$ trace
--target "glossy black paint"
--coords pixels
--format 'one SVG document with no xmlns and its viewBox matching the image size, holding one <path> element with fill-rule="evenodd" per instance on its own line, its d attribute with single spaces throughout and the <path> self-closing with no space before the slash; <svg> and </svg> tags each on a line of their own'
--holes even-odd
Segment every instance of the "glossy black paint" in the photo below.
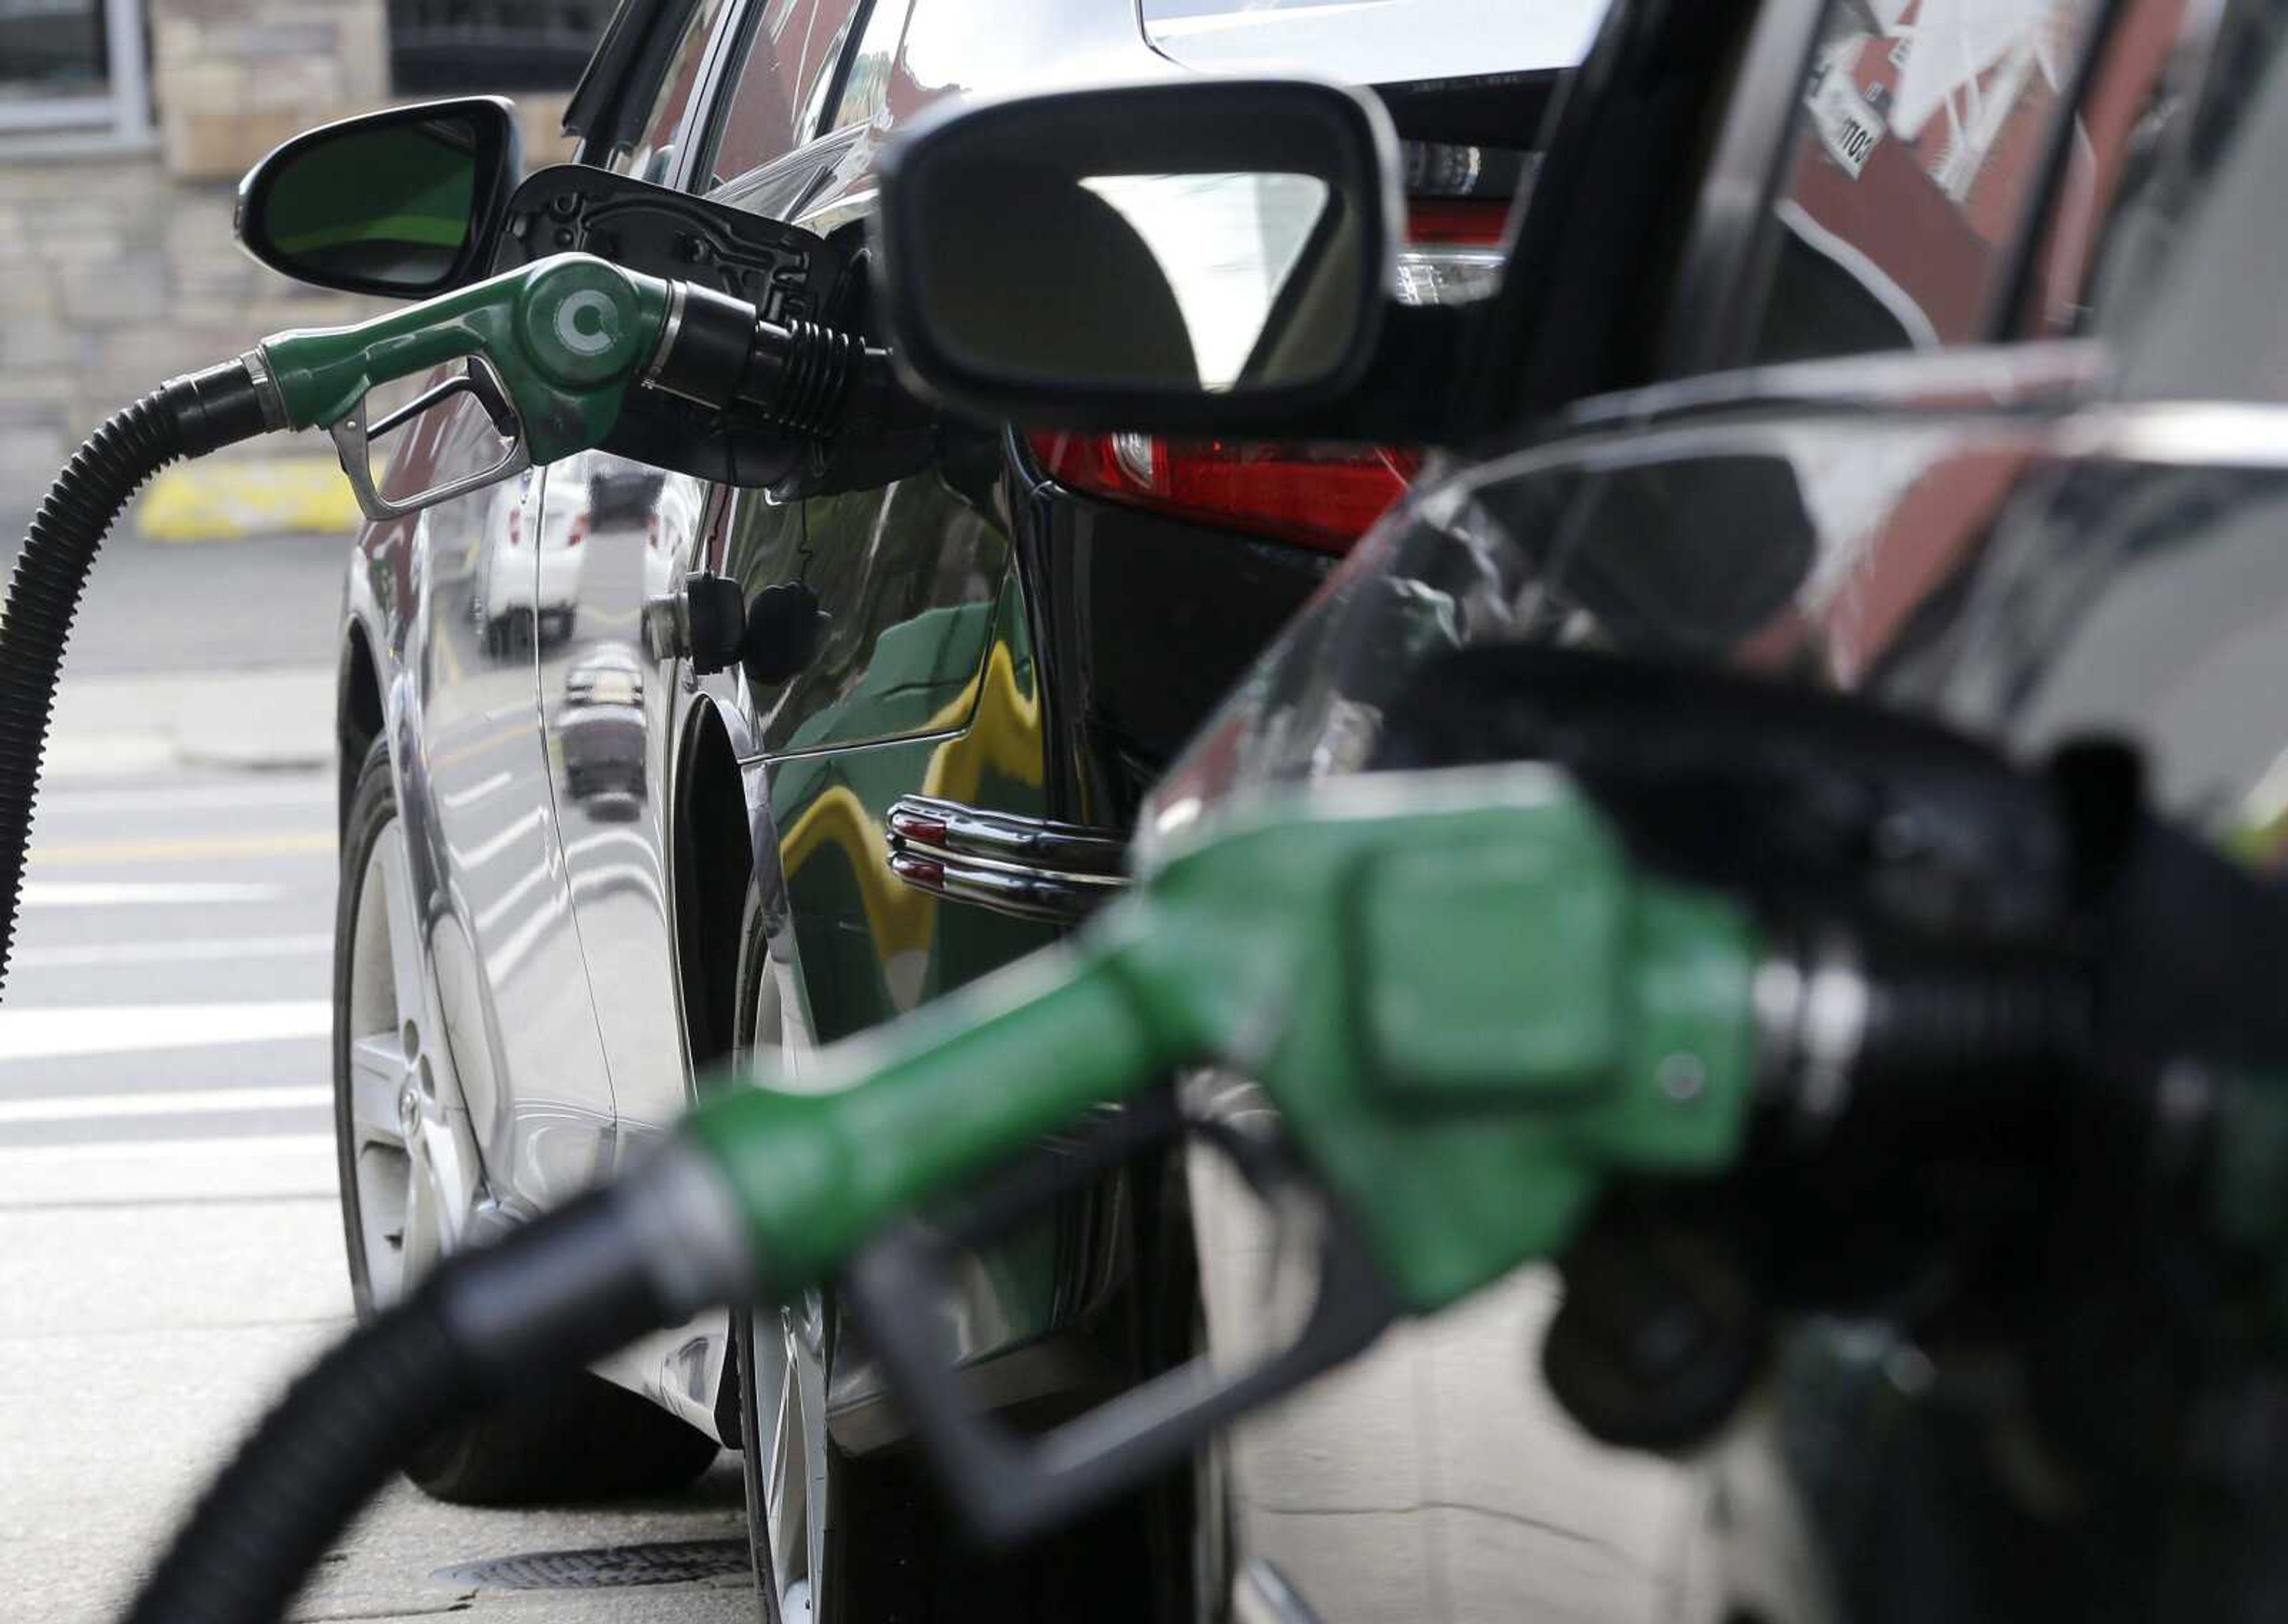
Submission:
<svg viewBox="0 0 2288 1624">
<path fill-rule="evenodd" d="M 1318 587 L 1337 561 L 1328 554 L 1212 530 L 1154 513 L 1078 496 L 1021 470 L 1011 481 L 1023 486 L 1014 550 L 1034 611 L 1036 640 L 1051 715 L 1060 720 L 1047 741 L 1051 815 L 1073 822 L 1125 830 L 1150 786 L 1275 633 Z"/>
</svg>

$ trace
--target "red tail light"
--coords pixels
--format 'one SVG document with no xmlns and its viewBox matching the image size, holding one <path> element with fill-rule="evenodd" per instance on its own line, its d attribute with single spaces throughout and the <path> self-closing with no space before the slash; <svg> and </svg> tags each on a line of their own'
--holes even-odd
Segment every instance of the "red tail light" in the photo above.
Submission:
<svg viewBox="0 0 2288 1624">
<path fill-rule="evenodd" d="M 1046 474 L 1075 490 L 1245 533 L 1271 536 L 1331 552 L 1345 552 L 1404 492 L 1422 463 L 1419 452 L 1403 448 L 1335 447 L 1278 442 L 1175 440 L 1141 434 L 1092 434 L 1036 432 L 1028 438 Z M 1409 210 L 1409 246 L 1401 255 L 1401 297 L 1412 303 L 1438 303 L 1483 296 L 1496 282 L 1508 205 L 1504 202 L 1442 201 L 1416 202 Z"/>
<path fill-rule="evenodd" d="M 1036 432 L 1029 440 L 1047 474 L 1072 488 L 1181 517 L 1338 552 L 1346 551 L 1405 490 L 1421 459 L 1418 453 L 1404 450 L 1214 440 L 1169 440 L 1149 436 Z"/>
<path fill-rule="evenodd" d="M 578 545 L 586 539 L 589 530 L 589 518 L 585 512 L 573 515 L 568 521 L 565 536 L 565 546 L 569 547 Z"/>
<path fill-rule="evenodd" d="M 522 538 L 521 509 L 512 507 L 508 510 L 506 527 L 506 544 L 512 547 L 519 545 Z"/>
</svg>

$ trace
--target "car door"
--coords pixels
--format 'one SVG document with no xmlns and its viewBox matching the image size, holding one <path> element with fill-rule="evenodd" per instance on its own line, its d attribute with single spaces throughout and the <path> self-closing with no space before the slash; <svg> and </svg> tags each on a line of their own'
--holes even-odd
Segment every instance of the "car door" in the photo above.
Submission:
<svg viewBox="0 0 2288 1624">
<path fill-rule="evenodd" d="M 802 981 L 803 1041 L 826 1042 L 866 1028 L 1052 938 L 1043 923 L 941 900 L 906 886 L 890 863 L 891 809 L 915 794 L 1042 814 L 1042 744 L 1024 608 L 998 487 L 1001 446 L 990 432 L 948 428 L 936 455 L 894 478 L 787 504 L 746 495 L 733 503 L 723 563 L 748 597 L 798 585 L 814 594 L 825 619 L 813 659 L 782 682 L 741 681 L 735 700 L 749 725 L 751 750 L 764 762 Z M 802 98 L 812 139 L 783 159 L 748 170 L 719 194 L 741 206 L 779 213 L 822 235 L 859 238 L 870 199 L 872 167 L 889 132 L 893 71 L 911 8 L 907 0 L 874 0 L 845 20 L 846 53 Z M 868 328 L 862 284 L 838 322 Z M 749 154 L 720 154 L 719 172 Z"/>
<path fill-rule="evenodd" d="M 674 591 L 714 494 L 704 481 L 601 452 L 586 452 L 549 468 L 537 540 L 534 661 L 555 860 L 565 882 L 564 926 L 577 944 L 586 995 L 613 1090 L 618 1132 L 639 1138 L 674 1120 L 689 1103 L 668 886 L 667 744 L 674 709 L 675 666 L 662 661 L 644 635 L 645 607 Z M 691 175 L 727 51 L 745 20 L 770 6 L 743 8 L 732 0 L 703 0 L 691 8 L 639 127 L 617 140 L 608 167 L 680 188 Z"/>
<path fill-rule="evenodd" d="M 754 1042 L 780 1046 L 797 1067 L 807 1049 L 862 1031 L 1053 939 L 1058 925 L 1035 910 L 976 906 L 908 883 L 892 847 L 899 804 L 918 796 L 1039 820 L 1046 812 L 1044 721 L 1027 605 L 1013 555 L 1004 441 L 997 430 L 949 424 L 872 470 L 839 475 L 840 492 L 783 502 L 759 491 L 732 492 L 701 563 L 738 582 L 744 600 L 805 593 L 822 617 L 808 659 L 768 674 L 735 669 L 703 680 L 699 695 L 726 716 L 771 845 L 758 856 L 780 905 L 767 987 L 742 989 L 769 1018 Z M 835 21 L 838 55 L 764 56 L 770 12 L 724 115 L 724 138 L 709 157 L 719 199 L 855 245 L 861 240 L 874 160 L 887 136 L 908 0 L 874 0 Z M 972 1357 L 1023 1343 L 1049 1327 L 1072 1279 L 1046 1233 L 966 1274 L 973 1287 L 958 1314 Z M 862 1368 L 837 1365 L 830 1402 L 838 1415 L 873 1390 Z M 806 142 L 775 154 L 756 131 L 790 111 Z M 829 319 L 840 327 L 868 329 L 863 279 Z"/>
</svg>

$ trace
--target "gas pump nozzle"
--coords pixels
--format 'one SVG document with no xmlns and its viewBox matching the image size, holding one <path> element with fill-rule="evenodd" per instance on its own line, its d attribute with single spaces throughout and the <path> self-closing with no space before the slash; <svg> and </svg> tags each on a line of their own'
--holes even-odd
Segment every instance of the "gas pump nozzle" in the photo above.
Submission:
<svg viewBox="0 0 2288 1624">
<path fill-rule="evenodd" d="M 784 327 L 761 321 L 751 305 L 698 285 L 642 275 L 588 255 L 563 253 L 361 324 L 277 334 L 244 356 L 271 428 L 325 428 L 335 440 L 342 468 L 369 519 L 401 517 L 603 442 L 636 391 L 651 389 L 719 411 L 739 411 L 793 434 L 830 434 L 861 373 L 884 370 L 886 358 L 851 337 L 804 321 Z M 477 398 L 505 443 L 500 457 L 486 468 L 404 497 L 389 497 L 376 489 L 370 466 L 370 441 L 462 392 Z M 376 386 L 458 360 L 468 369 L 377 422 L 368 422 L 367 399 Z"/>
</svg>

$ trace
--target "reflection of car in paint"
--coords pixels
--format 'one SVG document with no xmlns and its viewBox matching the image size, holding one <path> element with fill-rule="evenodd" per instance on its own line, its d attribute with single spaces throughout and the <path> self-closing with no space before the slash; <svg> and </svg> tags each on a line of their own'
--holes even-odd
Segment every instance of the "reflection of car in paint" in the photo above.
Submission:
<svg viewBox="0 0 2288 1624">
<path fill-rule="evenodd" d="M 552 723 L 560 775 L 568 795 L 596 817 L 607 797 L 617 796 L 624 805 L 613 809 L 631 817 L 646 795 L 644 665 L 641 654 L 624 645 L 603 643 L 567 673 Z"/>
<path fill-rule="evenodd" d="M 600 529 L 608 526 L 641 523 L 652 511 L 654 503 L 660 496 L 666 476 L 655 468 L 601 454 L 589 454 L 588 508 L 592 526 Z"/>
<path fill-rule="evenodd" d="M 697 531 L 704 487 L 689 479 L 679 479 L 654 487 L 650 502 L 640 519 L 644 530 L 643 593 L 645 603 L 656 603 L 672 590 L 680 561 L 688 557 Z M 590 486 L 592 513 L 594 484 Z"/>
<path fill-rule="evenodd" d="M 2014 226 L 2030 198 L 2047 185 L 2060 140 L 2070 140 L 2083 210 L 2112 178 L 2100 170 L 2103 147 L 2080 122 L 2108 110 L 2073 101 L 2071 77 L 2106 10 L 2096 0 L 1884 0 L 1869 7 L 1832 7 L 1814 58 L 1791 170 L 1784 178 L 1776 211 L 1787 232 L 1778 246 L 1787 324 L 1769 348 L 1783 357 L 1791 349 L 1787 335 L 1805 332 L 1812 353 L 1847 320 L 1859 327 L 1863 347 L 1926 347 L 1969 340 L 2008 290 Z"/>
<path fill-rule="evenodd" d="M 489 652 L 505 653 L 521 638 L 546 643 L 569 638 L 576 622 L 589 517 L 576 500 L 536 511 L 528 507 L 514 486 L 503 486 L 489 498 L 496 509 L 494 521 L 486 525 L 486 552 L 472 609 Z"/>
</svg>

